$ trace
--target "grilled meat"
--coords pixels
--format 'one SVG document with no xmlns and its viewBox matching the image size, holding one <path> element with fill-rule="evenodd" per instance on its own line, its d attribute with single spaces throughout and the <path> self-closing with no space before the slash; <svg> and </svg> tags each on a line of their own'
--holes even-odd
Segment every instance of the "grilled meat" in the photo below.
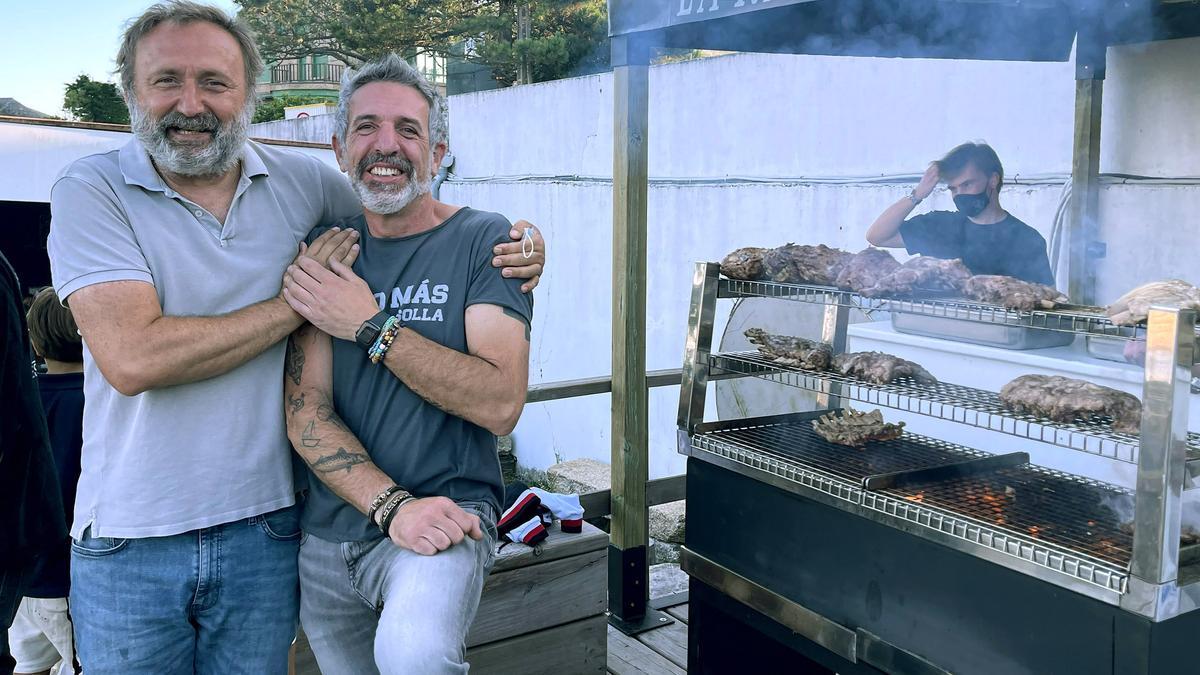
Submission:
<svg viewBox="0 0 1200 675">
<path fill-rule="evenodd" d="M 1107 314 L 1113 323 L 1120 325 L 1133 325 L 1146 321 L 1150 306 L 1157 305 L 1200 310 L 1200 289 L 1186 282 L 1179 280 L 1170 280 L 1149 283 L 1134 289 L 1121 297 L 1107 308 Z"/>
<path fill-rule="evenodd" d="M 845 261 L 851 254 L 841 250 L 823 245 L 798 245 L 791 243 L 768 251 L 763 258 L 763 269 L 766 277 L 776 282 L 789 283 L 799 283 L 829 286 L 833 285 Z"/>
<path fill-rule="evenodd" d="M 868 247 L 847 259 L 836 279 L 836 285 L 840 288 L 857 292 L 874 287 L 881 279 L 901 267 L 900 263 L 888 252 L 881 249 Z"/>
<path fill-rule="evenodd" d="M 863 295 L 870 297 L 883 297 L 899 295 L 910 295 L 922 292 L 960 291 L 971 274 L 960 259 L 945 260 L 926 256 L 919 256 L 909 260 L 892 272 L 879 279 L 874 286 L 858 291 Z"/>
<path fill-rule="evenodd" d="M 1053 287 L 1025 281 L 1011 277 L 998 275 L 976 275 L 969 278 L 965 283 L 963 290 L 967 297 L 983 302 L 998 304 L 1010 309 L 1022 311 L 1029 311 L 1037 309 L 1051 309 L 1060 304 L 1069 302 L 1066 296 Z"/>
<path fill-rule="evenodd" d="M 744 333 L 751 343 L 755 345 L 760 353 L 773 359 L 776 364 L 796 366 L 808 370 L 823 371 L 828 369 L 832 356 L 832 349 L 829 344 L 798 337 L 771 334 L 757 328 L 749 328 Z"/>
<path fill-rule="evenodd" d="M 736 250 L 727 255 L 721 262 L 721 273 L 732 279 L 757 280 L 764 278 L 763 265 L 763 257 L 770 249 L 758 247 L 744 247 Z"/>
<path fill-rule="evenodd" d="M 999 397 L 1005 406 L 1017 412 L 1038 415 L 1058 422 L 1069 422 L 1094 415 L 1103 415 L 1112 417 L 1112 430 L 1124 433 L 1135 433 L 1139 431 L 1142 406 L 1138 398 L 1132 395 L 1085 381 L 1058 376 L 1038 375 L 1023 375 L 1011 381 L 1002 388 Z"/>
<path fill-rule="evenodd" d="M 886 384 L 900 378 L 911 378 L 922 384 L 933 384 L 938 380 L 918 364 L 886 353 L 872 351 L 840 354 L 833 359 L 832 369 L 841 374 L 854 377 L 876 384 Z"/>
<path fill-rule="evenodd" d="M 840 416 L 832 412 L 824 415 L 812 422 L 813 430 L 823 438 L 832 443 L 858 448 L 863 448 L 869 441 L 884 441 L 899 438 L 903 432 L 904 423 L 892 424 L 884 421 L 881 411 L 877 409 L 867 413 L 845 409 Z"/>
</svg>

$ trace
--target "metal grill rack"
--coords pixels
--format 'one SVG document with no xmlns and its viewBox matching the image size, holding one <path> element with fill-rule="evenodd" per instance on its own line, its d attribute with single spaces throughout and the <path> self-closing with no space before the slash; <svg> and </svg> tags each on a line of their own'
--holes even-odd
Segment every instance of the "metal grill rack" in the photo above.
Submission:
<svg viewBox="0 0 1200 675">
<path fill-rule="evenodd" d="M 715 370 L 754 376 L 817 393 L 834 394 L 850 400 L 924 415 L 1060 446 L 1130 463 L 1137 463 L 1139 440 L 1136 435 L 1112 431 L 1110 418 L 1099 417 L 1071 422 L 1051 422 L 1039 417 L 1014 412 L 1005 408 L 996 393 L 944 382 L 922 384 L 907 378 L 888 384 L 874 384 L 832 372 L 815 372 L 778 364 L 755 351 L 711 355 L 709 364 Z M 1196 470 L 1200 472 L 1200 433 L 1188 433 L 1189 462 L 1197 462 Z"/>
<path fill-rule="evenodd" d="M 723 298 L 762 297 L 825 305 L 836 305 L 860 310 L 868 313 L 880 311 L 900 312 L 986 323 L 1000 324 L 1063 332 L 1102 335 L 1127 339 L 1144 338 L 1146 329 L 1140 326 L 1116 326 L 1104 315 L 1101 307 L 1090 311 L 1053 311 L 1049 310 L 1019 311 L 960 298 L 941 297 L 917 298 L 873 298 L 827 286 L 720 278 L 717 294 Z"/>
<path fill-rule="evenodd" d="M 959 545 L 984 549 L 1118 593 L 1126 589 L 1132 537 L 1119 529 L 1116 514 L 1106 504 L 1108 499 L 1131 497 L 1121 488 L 1027 465 L 995 469 L 982 474 L 870 491 L 861 486 L 869 476 L 992 456 L 985 452 L 913 434 L 856 449 L 829 443 L 815 434 L 811 427 L 812 413 L 758 421 L 705 424 L 690 439 L 693 452 L 709 453 L 823 493 L 868 512 L 895 517 L 958 540 Z"/>
<path fill-rule="evenodd" d="M 698 263 L 695 269 L 679 411 L 679 447 L 682 452 L 945 545 L 1159 621 L 1200 608 L 1200 545 L 1182 546 L 1179 518 L 1185 489 L 1200 481 L 1200 434 L 1188 432 L 1188 389 L 1197 335 L 1197 311 L 1151 308 L 1148 327 L 1114 326 L 1099 308 L 1071 306 L 1057 311 L 1018 311 L 953 297 L 871 298 L 831 287 L 721 278 L 717 263 Z M 850 311 L 915 313 L 951 319 L 1147 341 L 1141 434 L 1114 433 L 1109 419 L 1096 417 L 1060 423 L 1006 410 L 995 393 L 947 383 L 924 385 L 907 379 L 880 386 L 830 372 L 811 372 L 773 363 L 757 353 L 712 354 L 715 302 L 720 298 L 762 297 L 825 305 L 821 340 L 844 352 Z M 747 420 L 704 422 L 704 410 L 710 376 L 753 376 L 816 392 L 819 409 L 835 410 L 852 401 L 910 412 L 1084 452 L 1137 465 L 1137 491 L 1133 493 L 1076 476 L 1029 465 L 1025 453 L 994 455 L 908 434 L 868 452 L 801 441 L 813 414 L 800 426 L 797 414 Z M 1133 503 L 1136 532 L 1122 531 L 1103 499 L 1118 498 Z"/>
</svg>

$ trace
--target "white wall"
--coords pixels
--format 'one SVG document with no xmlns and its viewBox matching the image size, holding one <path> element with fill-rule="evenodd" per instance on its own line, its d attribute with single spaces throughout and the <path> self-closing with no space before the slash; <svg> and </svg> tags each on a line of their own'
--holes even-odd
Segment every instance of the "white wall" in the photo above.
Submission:
<svg viewBox="0 0 1200 675">
<path fill-rule="evenodd" d="M 681 363 L 692 263 L 716 259 L 738 246 L 820 242 L 856 250 L 865 244 L 861 234 L 878 212 L 911 189 L 912 182 L 868 183 L 864 178 L 919 174 L 928 162 L 963 140 L 984 138 L 998 148 L 1008 176 L 1003 205 L 1048 237 L 1070 164 L 1074 97 L 1074 64 L 809 57 L 743 54 L 651 68 L 647 363 L 649 369 L 676 367 Z M 605 375 L 611 371 L 611 232 L 612 78 L 608 74 L 452 97 L 450 104 L 455 173 L 442 189 L 443 199 L 537 222 L 550 244 L 550 266 L 536 299 L 531 381 L 542 382 Z M 1200 52 L 1200 39 L 1111 49 L 1104 101 L 1102 169 L 1106 172 L 1164 176 L 1200 175 L 1200 85 L 1190 76 Z M 1200 281 L 1195 272 L 1200 187 L 1112 184 L 1101 190 L 1101 235 L 1110 248 L 1099 274 L 1100 301 L 1109 301 L 1137 283 L 1173 275 Z M 609 458 L 609 397 L 529 405 L 515 435 L 521 463 L 542 468 L 560 459 Z M 678 388 L 653 389 L 650 400 L 651 476 L 682 472 L 682 458 L 673 451 Z M 952 208 L 945 191 L 938 191 L 922 208 Z M 718 337 L 731 304 L 718 306 Z M 749 179 L 739 184 L 714 184 L 724 176 Z"/>
</svg>

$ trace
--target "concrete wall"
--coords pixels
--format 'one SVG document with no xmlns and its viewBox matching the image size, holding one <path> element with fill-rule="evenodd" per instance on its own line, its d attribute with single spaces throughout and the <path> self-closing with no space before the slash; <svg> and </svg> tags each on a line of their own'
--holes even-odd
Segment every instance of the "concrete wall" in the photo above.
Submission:
<svg viewBox="0 0 1200 675">
<path fill-rule="evenodd" d="M 1072 156 L 1073 64 L 807 57 L 743 54 L 651 68 L 647 368 L 675 368 L 681 363 L 692 263 L 716 259 L 738 246 L 820 242 L 856 250 L 865 245 L 861 234 L 879 211 L 906 193 L 927 163 L 961 140 L 984 138 L 997 148 L 1009 174 L 1003 205 L 1049 238 Z M 536 301 L 530 381 L 543 382 L 610 374 L 612 79 L 608 74 L 451 97 L 451 146 L 458 163 L 441 193 L 446 200 L 537 222 L 549 241 L 550 264 Z M 1200 39 L 1112 49 L 1106 85 L 1102 169 L 1106 172 L 1172 177 L 1200 175 L 1200 85 L 1189 75 L 1200 54 Z M 1194 271 L 1200 189 L 1193 185 L 1106 184 L 1101 193 L 1101 233 L 1110 253 L 1101 266 L 1099 296 L 1107 302 L 1137 283 L 1176 275 L 1200 283 Z M 520 462 L 540 468 L 561 459 L 609 457 L 609 403 L 607 395 L 529 406 L 515 434 Z M 655 389 L 650 396 L 651 476 L 680 473 L 683 459 L 673 451 L 678 388 Z M 921 208 L 953 208 L 943 189 Z M 725 301 L 718 309 L 718 337 L 731 305 Z"/>
</svg>

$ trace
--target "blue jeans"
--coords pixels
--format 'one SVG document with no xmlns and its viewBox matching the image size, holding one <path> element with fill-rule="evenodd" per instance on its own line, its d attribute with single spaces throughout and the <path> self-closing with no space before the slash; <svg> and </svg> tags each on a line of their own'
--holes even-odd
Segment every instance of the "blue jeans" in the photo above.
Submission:
<svg viewBox="0 0 1200 675">
<path fill-rule="evenodd" d="M 90 536 L 90 530 L 72 544 L 70 600 L 80 662 L 88 675 L 129 674 L 234 674 L 274 675 L 286 673 L 290 645 L 295 636 L 298 612 L 297 554 L 301 535 L 296 505 L 255 517 L 166 537 L 119 539 Z"/>
<path fill-rule="evenodd" d="M 490 505 L 460 501 L 461 508 L 480 517 L 484 536 L 479 542 L 469 538 L 433 556 L 423 556 L 393 545 L 390 540 L 337 543 L 306 535 L 300 552 L 301 622 L 323 675 L 423 674 L 466 673 L 464 642 L 479 604 L 483 584 L 494 560 L 496 540 L 495 515 Z"/>
</svg>

